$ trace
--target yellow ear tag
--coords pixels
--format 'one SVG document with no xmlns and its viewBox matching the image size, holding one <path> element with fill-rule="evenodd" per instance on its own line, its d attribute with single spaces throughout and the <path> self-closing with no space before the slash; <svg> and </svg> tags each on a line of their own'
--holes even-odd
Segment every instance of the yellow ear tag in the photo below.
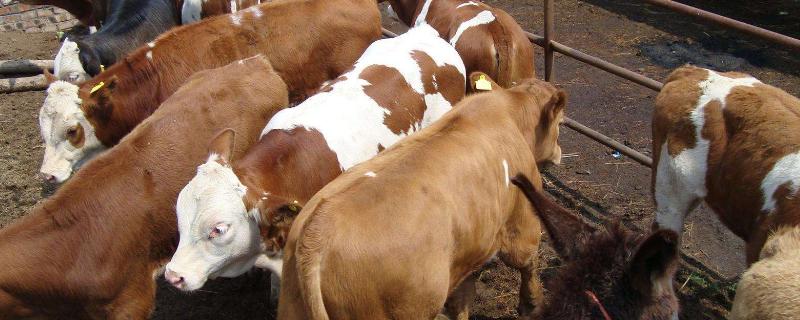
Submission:
<svg viewBox="0 0 800 320">
<path fill-rule="evenodd" d="M 92 94 L 99 90 L 100 89 L 105 85 L 102 81 L 96 85 L 91 89 L 90 94 Z"/>
<path fill-rule="evenodd" d="M 298 207 L 299 202 L 296 200 L 294 201 L 288 205 L 289 210 L 293 212 L 298 212 L 299 210 L 299 205 Z"/>
<path fill-rule="evenodd" d="M 480 75 L 479 79 L 475 81 L 475 88 L 479 90 L 488 90 L 486 91 L 492 90 L 492 86 L 490 81 L 487 80 L 485 75 Z"/>
<path fill-rule="evenodd" d="M 105 72 L 105 68 L 104 65 L 101 64 L 100 66 L 101 72 Z"/>
</svg>

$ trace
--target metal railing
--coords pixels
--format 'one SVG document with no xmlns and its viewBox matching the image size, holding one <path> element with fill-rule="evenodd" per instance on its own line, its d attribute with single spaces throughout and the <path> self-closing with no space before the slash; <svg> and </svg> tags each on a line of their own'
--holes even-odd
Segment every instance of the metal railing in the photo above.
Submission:
<svg viewBox="0 0 800 320">
<path fill-rule="evenodd" d="M 660 91 L 663 86 L 663 83 L 617 65 L 567 46 L 554 40 L 554 9 L 553 0 L 544 0 L 544 37 L 525 32 L 531 42 L 542 47 L 545 52 L 545 81 L 552 81 L 554 68 L 554 52 L 557 52 L 655 91 Z M 643 0 L 646 2 L 661 6 L 668 9 L 737 30 L 784 46 L 791 50 L 800 51 L 800 40 L 742 22 L 670 0 Z M 652 159 L 641 153 L 628 147 L 621 143 L 568 118 L 564 125 L 590 138 L 616 150 L 643 165 L 652 167 Z"/>
</svg>

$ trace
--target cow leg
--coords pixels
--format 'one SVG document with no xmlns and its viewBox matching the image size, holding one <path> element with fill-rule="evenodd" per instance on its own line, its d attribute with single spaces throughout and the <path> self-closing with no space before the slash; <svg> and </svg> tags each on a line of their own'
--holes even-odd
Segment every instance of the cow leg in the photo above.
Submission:
<svg viewBox="0 0 800 320">
<path fill-rule="evenodd" d="M 544 303 L 543 289 L 537 273 L 538 255 L 539 246 L 541 239 L 541 225 L 527 202 L 520 202 L 517 212 L 507 224 L 507 238 L 498 256 L 508 265 L 519 270 L 521 274 L 520 298 L 518 308 L 520 317 L 531 313 L 536 306 L 540 306 Z M 526 201 L 523 197 L 519 200 Z"/>
<path fill-rule="evenodd" d="M 705 185 L 706 159 L 696 158 L 690 152 L 684 152 L 674 157 L 670 156 L 667 149 L 667 143 L 663 143 L 657 163 L 654 166 L 655 170 L 653 174 L 654 184 L 653 188 L 656 205 L 656 217 L 653 223 L 653 229 L 669 229 L 681 234 L 685 217 L 698 206 L 700 202 L 705 196 Z"/>
<path fill-rule="evenodd" d="M 134 277 L 112 303 L 108 308 L 108 315 L 107 319 L 145 319 L 149 318 L 154 308 L 154 304 L 156 292 L 156 282 L 150 277 Z"/>
<path fill-rule="evenodd" d="M 445 305 L 445 313 L 450 320 L 469 320 L 469 309 L 471 304 L 474 300 L 476 293 L 476 283 L 479 273 L 477 270 L 462 281 L 462 282 L 451 295 L 448 299 Z"/>
</svg>

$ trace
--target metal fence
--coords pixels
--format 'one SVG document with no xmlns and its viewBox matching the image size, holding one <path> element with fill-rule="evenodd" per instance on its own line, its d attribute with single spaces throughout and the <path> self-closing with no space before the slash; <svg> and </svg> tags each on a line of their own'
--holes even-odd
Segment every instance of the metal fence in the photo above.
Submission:
<svg viewBox="0 0 800 320">
<path fill-rule="evenodd" d="M 554 40 L 554 7 L 553 0 L 544 0 L 544 37 L 527 32 L 526 33 L 531 42 L 544 48 L 545 54 L 545 81 L 552 81 L 554 69 L 553 61 L 555 52 L 559 53 L 600 69 L 647 88 L 658 91 L 663 87 L 663 83 L 617 65 L 567 46 Z M 664 7 L 668 9 L 739 31 L 783 46 L 790 50 L 800 52 L 800 40 L 745 23 L 670 0 L 642 0 L 645 2 Z M 605 145 L 616 150 L 643 165 L 651 167 L 653 162 L 651 158 L 617 141 L 571 119 L 567 118 L 564 125 Z"/>
</svg>

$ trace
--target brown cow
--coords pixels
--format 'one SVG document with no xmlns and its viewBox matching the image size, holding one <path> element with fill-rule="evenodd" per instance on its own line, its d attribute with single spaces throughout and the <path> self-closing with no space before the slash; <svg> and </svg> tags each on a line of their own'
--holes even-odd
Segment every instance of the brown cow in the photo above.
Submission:
<svg viewBox="0 0 800 320">
<path fill-rule="evenodd" d="M 477 71 L 485 72 L 503 87 L 509 87 L 523 79 L 531 78 L 535 76 L 533 47 L 522 29 L 511 16 L 501 9 L 494 8 L 479 1 L 463 0 L 389 0 L 392 8 L 400 19 L 408 26 L 417 26 L 425 23 L 433 26 L 443 38 L 456 48 L 463 60 L 468 74 Z"/>
<path fill-rule="evenodd" d="M 660 230 L 647 235 L 634 234 L 616 223 L 597 230 L 577 216 L 545 197 L 540 187 L 536 187 L 522 174 L 511 180 L 526 194 L 552 240 L 552 245 L 565 261 L 556 274 L 545 286 L 552 295 L 545 305 L 541 306 L 531 318 L 545 320 L 592 320 L 596 319 L 657 320 L 677 320 L 679 308 L 672 284 L 672 280 L 678 267 L 678 235 L 670 230 Z M 534 175 L 537 186 L 541 177 Z"/>
<path fill-rule="evenodd" d="M 653 141 L 654 161 L 652 177 L 653 190 L 657 211 L 654 227 L 668 228 L 680 233 L 686 215 L 703 199 L 731 231 L 746 241 L 747 263 L 753 263 L 758 259 L 759 253 L 769 234 L 781 226 L 794 226 L 800 224 L 800 198 L 796 196 L 800 183 L 800 100 L 779 89 L 762 83 L 749 75 L 738 73 L 718 73 L 711 70 L 689 66 L 676 69 L 668 78 L 663 89 L 656 99 L 656 107 L 653 119 Z"/>
<path fill-rule="evenodd" d="M 86 167 L 31 213 L 0 231 L 0 320 L 40 316 L 61 319 L 146 319 L 153 308 L 157 270 L 173 252 L 177 233 L 174 213 L 174 203 L 180 189 L 194 174 L 196 166 L 205 160 L 207 142 L 216 132 L 228 126 L 238 131 L 238 146 L 235 153 L 240 154 L 255 142 L 265 122 L 288 103 L 286 86 L 263 57 L 256 57 L 220 68 L 199 72 L 192 77 L 150 117 L 140 125 L 118 145 L 89 163 Z"/>
<path fill-rule="evenodd" d="M 257 265 L 280 273 L 281 260 L 262 256 L 281 250 L 292 219 L 300 207 L 326 184 L 347 169 L 372 157 L 402 138 L 433 123 L 449 110 L 465 93 L 464 67 L 456 51 L 437 35 L 430 26 L 420 26 L 398 37 L 374 42 L 359 59 L 352 69 L 324 87 L 321 92 L 295 107 L 281 111 L 267 124 L 260 141 L 242 158 L 235 161 L 230 157 L 231 141 L 215 142 L 208 161 L 198 168 L 198 173 L 181 192 L 176 206 L 181 239 L 175 255 L 166 267 L 165 278 L 178 288 L 189 291 L 199 289 L 208 278 L 237 276 Z M 263 231 L 269 246 L 263 248 L 259 228 Z"/>
<path fill-rule="evenodd" d="M 291 101 L 298 102 L 309 93 L 316 91 L 323 82 L 339 75 L 349 68 L 371 42 L 380 37 L 380 15 L 374 0 L 327 0 L 323 1 L 282 1 L 263 4 L 232 14 L 206 19 L 198 23 L 173 29 L 144 46 L 79 87 L 69 87 L 65 94 L 70 99 L 55 99 L 69 102 L 52 106 L 54 112 L 45 114 L 55 127 L 42 129 L 46 144 L 43 172 L 47 179 L 59 182 L 68 178 L 72 171 L 91 155 L 89 151 L 111 147 L 140 122 L 150 114 L 194 72 L 224 65 L 232 61 L 264 53 L 289 87 Z M 86 141 L 91 143 L 69 146 L 66 140 Z M 74 130 L 78 138 L 69 135 L 79 124 L 83 130 Z"/>
<path fill-rule="evenodd" d="M 443 306 L 448 295 L 461 285 L 453 301 L 467 301 L 475 286 L 470 274 L 496 255 L 523 273 L 519 312 L 526 315 L 535 299 L 540 306 L 542 294 L 536 270 L 540 231 L 539 223 L 522 193 L 510 185 L 511 174 L 518 171 L 534 176 L 540 163 L 558 162 L 560 155 L 557 139 L 566 99 L 564 93 L 546 82 L 530 79 L 508 90 L 500 88 L 491 92 L 467 97 L 433 125 L 399 142 L 372 159 L 352 168 L 318 192 L 298 215 L 288 236 L 285 252 L 278 319 L 433 319 Z M 465 305 L 456 305 L 450 313 L 465 319 L 468 313 Z"/>
</svg>

